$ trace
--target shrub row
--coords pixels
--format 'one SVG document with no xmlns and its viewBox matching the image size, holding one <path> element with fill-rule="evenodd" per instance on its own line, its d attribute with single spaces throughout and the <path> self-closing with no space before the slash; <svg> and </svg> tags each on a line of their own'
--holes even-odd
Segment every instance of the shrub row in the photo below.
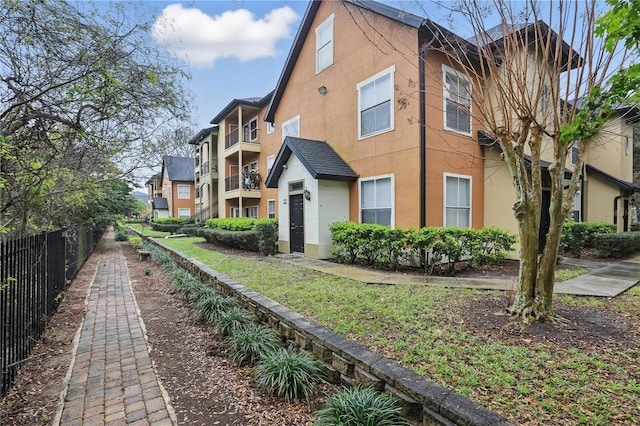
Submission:
<svg viewBox="0 0 640 426">
<path fill-rule="evenodd" d="M 275 224 L 277 228 L 278 219 L 274 218 L 215 218 L 213 219 L 209 219 L 205 222 L 206 228 L 234 231 L 241 231 L 254 230 L 258 224 L 269 223 Z"/>
<path fill-rule="evenodd" d="M 253 229 L 232 231 L 223 229 L 199 228 L 195 230 L 195 235 L 204 238 L 208 242 L 212 244 L 241 250 L 252 251 L 257 251 L 264 255 L 274 255 L 277 251 L 277 246 L 278 234 L 277 223 L 271 222 L 263 222 L 255 225 Z"/>
<path fill-rule="evenodd" d="M 336 222 L 331 225 L 332 245 L 331 254 L 337 261 L 347 263 L 363 263 L 370 266 L 396 270 L 401 264 L 417 264 L 430 273 L 440 273 L 453 274 L 458 264 L 462 261 L 467 267 L 493 264 L 504 258 L 515 242 L 515 236 L 494 227 L 485 228 L 478 230 L 469 228 L 465 229 L 452 227 L 446 228 L 427 227 L 419 230 L 399 228 L 393 229 L 385 226 L 372 224 L 359 224 L 351 222 Z"/>
<path fill-rule="evenodd" d="M 640 252 L 640 231 L 633 231 L 635 232 L 613 233 L 601 233 L 593 236 L 593 245 L 597 248 L 599 256 L 605 258 L 619 258 L 617 259 L 628 257 L 636 253 Z"/>
<path fill-rule="evenodd" d="M 157 218 L 153 219 L 151 223 L 154 224 L 182 224 L 188 220 L 190 218 L 182 217 L 177 218 L 173 217 L 169 217 L 171 218 Z"/>
<path fill-rule="evenodd" d="M 563 226 L 560 245 L 560 253 L 570 253 L 579 258 L 584 248 L 592 248 L 596 247 L 596 241 L 595 237 L 599 234 L 609 234 L 616 233 L 617 229 L 615 225 L 604 222 L 566 222 Z"/>
<path fill-rule="evenodd" d="M 293 347 L 283 348 L 281 340 L 273 329 L 263 324 L 257 324 L 255 316 L 249 312 L 239 307 L 236 299 L 220 295 L 212 288 L 203 284 L 187 272 L 177 266 L 170 256 L 156 247 L 146 244 L 145 249 L 151 252 L 152 258 L 170 275 L 172 291 L 192 304 L 194 318 L 214 327 L 217 333 L 226 338 L 229 356 L 239 365 L 249 365 L 253 367 L 253 374 L 257 388 L 268 396 L 283 397 L 287 402 L 303 399 L 307 400 L 316 392 L 318 383 L 323 380 L 322 362 L 303 351 L 297 350 Z M 314 413 L 314 425 L 320 426 L 337 425 L 351 426 L 368 425 L 396 425 L 401 426 L 410 424 L 401 416 L 401 411 L 396 397 L 389 394 L 377 392 L 367 388 L 353 387 L 328 397 L 325 406 Z"/>
</svg>

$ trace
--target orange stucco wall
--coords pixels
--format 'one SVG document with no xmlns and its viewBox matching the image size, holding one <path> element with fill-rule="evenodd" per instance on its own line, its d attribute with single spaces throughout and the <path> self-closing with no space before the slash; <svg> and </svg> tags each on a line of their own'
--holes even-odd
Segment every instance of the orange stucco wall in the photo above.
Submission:
<svg viewBox="0 0 640 426">
<path fill-rule="evenodd" d="M 281 123 L 300 114 L 300 137 L 327 141 L 361 178 L 392 174 L 395 182 L 395 227 L 418 227 L 420 223 L 420 144 L 418 31 L 413 28 L 358 8 L 351 4 L 329 1 L 321 4 L 275 115 L 276 123 L 275 140 L 281 141 Z M 442 63 L 446 59 L 434 53 L 428 55 L 426 69 L 427 87 L 427 225 L 439 226 L 443 225 L 443 173 L 448 173 L 472 176 L 473 226 L 482 227 L 483 172 L 480 151 L 474 138 L 444 130 L 443 108 Z M 394 130 L 359 140 L 357 84 L 394 65 Z M 334 48 L 333 64 L 317 75 L 315 67 L 315 28 L 332 14 L 334 15 Z M 358 182 L 350 186 L 350 220 L 359 222 Z M 319 86 L 326 86 L 327 92 L 324 96 L 318 93 Z"/>
</svg>

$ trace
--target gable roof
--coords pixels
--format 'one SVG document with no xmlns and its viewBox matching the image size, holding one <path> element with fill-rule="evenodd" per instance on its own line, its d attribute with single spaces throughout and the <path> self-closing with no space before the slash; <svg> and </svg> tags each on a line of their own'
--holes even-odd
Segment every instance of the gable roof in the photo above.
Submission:
<svg viewBox="0 0 640 426">
<path fill-rule="evenodd" d="M 293 71 L 293 69 L 308 35 L 315 16 L 322 1 L 320 0 L 311 0 L 303 17 L 302 22 L 298 30 L 273 94 L 271 101 L 263 119 L 268 122 L 274 122 L 275 111 L 280 103 L 286 85 Z M 372 12 L 378 14 L 405 25 L 418 29 L 427 21 L 418 16 L 384 4 L 369 0 L 344 0 L 345 3 L 349 3 Z"/>
<path fill-rule="evenodd" d="M 194 177 L 195 167 L 193 158 L 185 157 L 164 156 L 163 162 L 162 175 L 164 175 L 165 171 L 170 181 L 187 181 L 194 182 Z"/>
<path fill-rule="evenodd" d="M 155 210 L 168 210 L 169 207 L 167 198 L 157 197 L 159 198 L 154 198 L 152 202 L 152 208 Z"/>
<path fill-rule="evenodd" d="M 266 95 L 262 97 L 255 97 L 239 99 L 234 99 L 221 111 L 209 122 L 212 124 L 217 124 L 225 118 L 239 106 L 246 106 L 256 108 L 261 108 L 266 105 L 271 99 L 274 92 L 273 90 Z"/>
<path fill-rule="evenodd" d="M 277 188 L 278 180 L 282 173 L 283 167 L 288 161 L 292 153 L 298 158 L 314 179 L 354 182 L 358 176 L 344 160 L 326 142 L 287 136 L 279 151 L 277 156 L 265 183 L 268 188 Z"/>
<path fill-rule="evenodd" d="M 218 128 L 218 127 L 219 126 L 215 125 L 214 126 L 202 129 L 187 143 L 196 145 L 198 144 L 205 138 L 214 130 Z"/>
<path fill-rule="evenodd" d="M 472 36 L 468 41 L 474 43 L 481 40 L 486 45 L 492 44 L 498 46 L 502 46 L 505 36 L 509 33 L 523 33 L 528 34 L 532 44 L 535 39 L 537 29 L 540 28 L 546 43 L 546 37 L 551 36 L 550 46 L 555 50 L 553 47 L 560 36 L 542 20 L 538 21 L 511 25 L 506 27 L 502 24 L 497 25 L 476 36 Z M 562 69 L 565 71 L 570 68 L 572 69 L 581 66 L 586 61 L 578 54 L 573 50 L 571 46 L 561 39 L 562 55 Z"/>
</svg>

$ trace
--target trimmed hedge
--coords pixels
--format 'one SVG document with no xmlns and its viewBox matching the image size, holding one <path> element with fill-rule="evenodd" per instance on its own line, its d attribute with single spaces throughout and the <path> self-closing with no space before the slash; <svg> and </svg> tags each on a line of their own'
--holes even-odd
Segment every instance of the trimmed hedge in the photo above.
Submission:
<svg viewBox="0 0 640 426">
<path fill-rule="evenodd" d="M 560 253 L 570 253 L 579 258 L 584 248 L 591 248 L 598 247 L 595 237 L 599 234 L 611 234 L 616 233 L 617 229 L 615 225 L 604 222 L 566 222 L 563 226 L 560 245 Z"/>
<path fill-rule="evenodd" d="M 170 218 L 157 218 L 153 219 L 152 223 L 159 224 L 182 224 L 190 219 L 185 217 L 176 218 L 172 217 Z"/>
<path fill-rule="evenodd" d="M 455 274 L 456 263 L 465 262 L 467 267 L 493 264 L 504 258 L 515 242 L 515 236 L 494 227 L 477 230 L 473 229 L 425 227 L 419 230 L 404 228 L 392 229 L 386 226 L 371 224 L 359 224 L 351 222 L 336 222 L 331 225 L 332 243 L 331 255 L 339 262 L 348 263 L 363 263 L 370 266 L 396 270 L 401 264 L 417 264 L 431 273 Z"/>
<path fill-rule="evenodd" d="M 231 231 L 218 229 L 200 228 L 196 232 L 196 236 L 205 238 L 206 241 L 212 244 L 231 248 L 249 251 L 258 251 L 258 239 L 256 230 L 240 231 Z"/>
<path fill-rule="evenodd" d="M 278 224 L 278 218 L 216 218 L 214 219 L 210 219 L 205 222 L 206 227 L 212 229 L 217 229 L 233 231 L 241 231 L 254 230 L 258 224 L 269 223 Z"/>
<path fill-rule="evenodd" d="M 635 253 L 640 252 L 640 232 L 634 231 L 635 232 L 613 233 L 604 233 L 593 235 L 593 244 L 597 249 L 600 257 L 607 258 L 624 258 L 632 255 Z"/>
</svg>

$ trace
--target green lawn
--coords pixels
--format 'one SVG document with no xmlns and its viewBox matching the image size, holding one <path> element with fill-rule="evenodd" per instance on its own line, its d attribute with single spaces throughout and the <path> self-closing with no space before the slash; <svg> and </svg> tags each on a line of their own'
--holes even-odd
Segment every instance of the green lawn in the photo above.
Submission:
<svg viewBox="0 0 640 426">
<path fill-rule="evenodd" d="M 478 291 L 409 285 L 383 286 L 370 285 L 309 270 L 284 262 L 272 260 L 252 260 L 226 255 L 194 245 L 201 238 L 163 239 L 164 243 L 200 260 L 214 269 L 335 331 L 344 335 L 466 396 L 490 409 L 501 413 L 520 424 L 640 424 L 640 378 L 638 338 L 630 339 L 623 348 L 562 349 L 552 344 L 530 344 L 524 339 L 516 345 L 510 345 L 470 330 L 457 314 L 478 296 Z M 640 323 L 640 287 L 636 287 L 616 299 L 563 296 L 558 299 L 565 303 L 606 310 L 632 322 L 637 329 Z M 483 294 L 505 297 L 502 293 L 488 292 Z"/>
<path fill-rule="evenodd" d="M 144 236 L 153 237 L 163 237 L 171 234 L 168 232 L 164 232 L 156 231 L 152 230 L 150 226 L 147 225 L 147 226 L 143 228 L 140 224 L 141 223 L 127 223 L 126 226 L 130 227 L 135 230 L 139 232 L 143 233 Z"/>
</svg>

